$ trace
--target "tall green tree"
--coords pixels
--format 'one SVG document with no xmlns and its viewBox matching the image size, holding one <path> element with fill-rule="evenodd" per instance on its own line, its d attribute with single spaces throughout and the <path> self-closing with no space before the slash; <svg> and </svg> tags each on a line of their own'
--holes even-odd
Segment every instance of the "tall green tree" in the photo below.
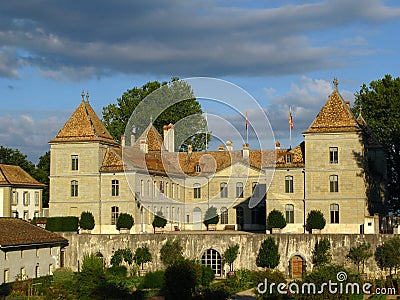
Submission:
<svg viewBox="0 0 400 300">
<path fill-rule="evenodd" d="M 358 113 L 361 111 L 363 117 L 378 139 L 385 149 L 387 156 L 388 199 L 390 206 L 394 209 L 400 209 L 399 197 L 400 193 L 400 120 L 399 116 L 400 112 L 400 78 L 393 78 L 389 75 L 385 75 L 384 78 L 373 81 L 368 86 L 364 83 L 359 92 L 355 94 L 355 101 L 353 111 Z"/>
<path fill-rule="evenodd" d="M 163 264 L 167 267 L 175 263 L 183 260 L 184 259 L 183 252 L 183 247 L 181 243 L 181 240 L 179 239 L 172 240 L 168 239 L 165 244 L 161 247 L 160 252 L 160 258 Z"/>
<path fill-rule="evenodd" d="M 371 249 L 371 244 L 367 242 L 364 241 L 363 243 L 356 246 L 351 247 L 350 251 L 346 257 L 352 261 L 357 267 L 358 272 L 360 272 L 360 265 L 362 265 L 362 272 L 364 273 L 365 266 L 365 262 L 371 257 L 373 256 L 373 253 Z"/>
<path fill-rule="evenodd" d="M 42 201 L 43 207 L 48 207 L 49 199 L 49 186 L 50 182 L 49 178 L 50 174 L 50 151 L 47 151 L 46 153 L 39 158 L 39 161 L 34 170 L 32 174 L 33 177 L 40 182 L 46 185 L 43 189 L 42 197 Z"/>
<path fill-rule="evenodd" d="M 312 253 L 313 254 L 312 261 L 315 266 L 320 266 L 329 264 L 331 260 L 332 256 L 330 252 L 331 247 L 330 242 L 327 238 L 324 238 L 319 241 L 316 242 L 315 247 Z"/>
<path fill-rule="evenodd" d="M 191 144 L 194 150 L 201 150 L 205 149 L 206 139 L 210 140 L 210 135 L 206 135 L 204 132 L 206 128 L 206 120 L 200 115 L 203 113 L 200 103 L 196 100 L 191 87 L 185 82 L 174 78 L 168 83 L 155 81 L 146 83 L 141 87 L 135 87 L 123 93 L 122 97 L 117 99 L 117 103 L 111 104 L 103 108 L 103 121 L 106 127 L 115 140 L 119 141 L 124 132 L 141 134 L 150 123 L 151 121 L 161 135 L 163 132 L 163 125 L 174 124 L 178 123 L 175 132 L 175 150 L 181 150 L 186 151 L 189 144 Z M 139 106 L 140 112 L 136 114 L 134 120 L 129 121 L 132 114 L 138 106 L 147 96 L 147 100 L 151 99 L 150 104 L 143 107 Z M 159 111 L 161 108 L 162 112 L 159 116 L 155 116 L 154 112 Z M 178 99 L 183 101 L 177 103 Z M 192 117 L 185 119 L 188 116 Z"/>
</svg>

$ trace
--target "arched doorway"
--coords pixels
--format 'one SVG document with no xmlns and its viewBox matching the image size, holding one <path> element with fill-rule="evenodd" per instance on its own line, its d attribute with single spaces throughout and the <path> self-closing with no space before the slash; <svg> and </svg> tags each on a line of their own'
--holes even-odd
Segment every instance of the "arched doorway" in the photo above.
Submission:
<svg viewBox="0 0 400 300">
<path fill-rule="evenodd" d="M 193 225 L 193 230 L 201 230 L 202 228 L 202 212 L 200 208 L 199 207 L 195 207 L 193 210 L 193 219 L 192 217 Z"/>
<path fill-rule="evenodd" d="M 219 252 L 213 249 L 207 249 L 203 254 L 201 259 L 201 263 L 206 266 L 210 266 L 216 276 L 221 276 L 222 274 L 222 261 L 221 256 Z"/>
<path fill-rule="evenodd" d="M 304 264 L 305 262 L 301 256 L 297 255 L 294 255 L 290 260 L 289 267 L 290 265 L 290 274 L 292 278 L 301 278 L 305 268 Z"/>
</svg>

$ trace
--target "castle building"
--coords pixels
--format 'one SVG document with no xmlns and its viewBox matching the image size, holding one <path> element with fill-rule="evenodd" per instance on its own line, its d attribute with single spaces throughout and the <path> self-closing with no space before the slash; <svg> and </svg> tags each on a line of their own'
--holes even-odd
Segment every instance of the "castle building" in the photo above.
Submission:
<svg viewBox="0 0 400 300">
<path fill-rule="evenodd" d="M 320 210 L 325 216 L 328 225 L 322 231 L 328 233 L 372 233 L 377 231 L 378 222 L 374 214 L 384 212 L 385 157 L 382 148 L 361 116 L 355 118 L 348 105 L 342 98 L 335 83 L 334 90 L 316 118 L 304 134 L 304 141 L 293 149 L 250 150 L 247 143 L 239 150 L 235 150 L 229 141 L 217 151 L 195 152 L 189 147 L 188 152 L 174 152 L 174 126 L 171 124 L 164 126 L 163 138 L 151 123 L 138 138 L 121 136 L 121 145 L 112 138 L 88 102 L 84 99 L 54 139 L 49 142 L 51 156 L 49 216 L 79 216 L 84 211 L 90 211 L 94 215 L 96 224 L 93 233 L 118 233 L 115 224 L 120 213 L 130 213 L 136 222 L 130 233 L 153 232 L 152 223 L 155 213 L 161 212 L 168 222 L 164 230 L 206 230 L 202 222 L 208 208 L 215 207 L 220 217 L 217 229 L 266 231 L 266 216 L 273 209 L 280 210 L 284 215 L 288 224 L 282 232 L 301 233 L 305 232 L 306 215 L 312 210 Z"/>
</svg>

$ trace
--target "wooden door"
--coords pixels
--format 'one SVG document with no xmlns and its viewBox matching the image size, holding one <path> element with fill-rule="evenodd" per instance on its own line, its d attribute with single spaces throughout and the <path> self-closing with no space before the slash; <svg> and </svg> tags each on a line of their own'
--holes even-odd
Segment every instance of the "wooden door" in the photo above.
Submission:
<svg viewBox="0 0 400 300">
<path fill-rule="evenodd" d="M 292 278 L 297 278 L 302 277 L 303 269 L 303 259 L 299 256 L 294 256 L 292 259 L 291 263 L 292 267 Z"/>
</svg>

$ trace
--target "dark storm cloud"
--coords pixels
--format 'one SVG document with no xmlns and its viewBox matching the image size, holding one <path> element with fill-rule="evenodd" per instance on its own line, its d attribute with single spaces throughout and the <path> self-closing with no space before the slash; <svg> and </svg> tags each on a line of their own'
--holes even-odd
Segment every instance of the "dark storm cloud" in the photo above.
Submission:
<svg viewBox="0 0 400 300">
<path fill-rule="evenodd" d="M 346 61 L 339 59 L 350 53 L 335 48 L 334 44 L 318 45 L 311 43 L 308 34 L 343 28 L 359 23 L 369 25 L 400 17 L 400 9 L 387 7 L 379 0 L 368 0 L 361 3 L 356 0 L 342 0 L 296 5 L 288 5 L 277 8 L 263 8 L 256 2 L 248 2 L 248 8 L 229 6 L 231 2 L 199 1 L 110 1 L 106 0 L 76 1 L 27 0 L 11 1 L 0 1 L 0 61 L 0 77 L 16 77 L 21 67 L 30 66 L 36 68 L 44 75 L 56 78 L 66 77 L 75 80 L 85 77 L 110 75 L 118 72 L 189 76 L 194 74 L 212 76 L 235 75 L 283 75 L 336 67 Z"/>
</svg>

